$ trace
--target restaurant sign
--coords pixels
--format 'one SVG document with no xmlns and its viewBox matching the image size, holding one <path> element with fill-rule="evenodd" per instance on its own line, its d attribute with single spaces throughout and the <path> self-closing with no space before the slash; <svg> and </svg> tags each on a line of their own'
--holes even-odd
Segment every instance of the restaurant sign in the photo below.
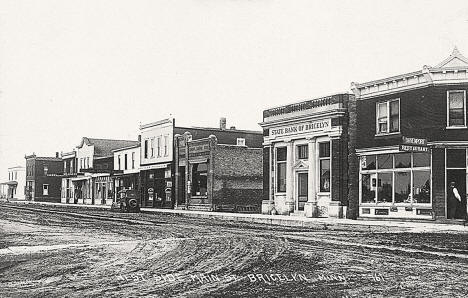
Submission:
<svg viewBox="0 0 468 298">
<path fill-rule="evenodd" d="M 331 119 L 324 120 L 316 121 L 311 121 L 285 126 L 270 129 L 270 136 L 278 136 L 294 134 L 310 132 L 317 131 L 326 131 L 330 130 L 331 126 Z"/>
<path fill-rule="evenodd" d="M 427 144 L 427 139 L 417 138 L 407 137 L 403 136 L 402 138 L 402 142 L 399 146 L 399 150 L 405 152 L 429 152 L 429 148 Z"/>
</svg>

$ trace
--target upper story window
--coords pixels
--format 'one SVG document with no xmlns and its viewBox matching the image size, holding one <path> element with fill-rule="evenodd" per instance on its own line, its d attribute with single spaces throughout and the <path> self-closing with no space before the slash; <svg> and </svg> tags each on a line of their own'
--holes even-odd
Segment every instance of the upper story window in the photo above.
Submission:
<svg viewBox="0 0 468 298">
<path fill-rule="evenodd" d="M 127 158 L 128 160 L 128 154 L 125 154 L 124 157 L 124 169 L 127 170 L 128 168 L 128 163 Z"/>
<path fill-rule="evenodd" d="M 297 148 L 297 155 L 298 159 L 308 159 L 308 145 L 306 144 L 304 145 L 298 145 Z"/>
<path fill-rule="evenodd" d="M 151 157 L 154 157 L 154 138 L 152 138 L 151 141 L 151 147 L 150 145 L 151 151 Z"/>
<path fill-rule="evenodd" d="M 144 157 L 145 159 L 148 158 L 148 140 L 145 140 L 144 143 Z"/>
<path fill-rule="evenodd" d="M 237 146 L 245 146 L 245 138 L 237 138 L 236 142 Z"/>
<path fill-rule="evenodd" d="M 168 137 L 166 134 L 164 137 L 164 156 L 168 156 Z"/>
<path fill-rule="evenodd" d="M 377 103 L 377 134 L 385 134 L 392 133 L 400 131 L 400 100 L 396 99 Z"/>
<path fill-rule="evenodd" d="M 45 175 L 49 174 L 48 173 L 48 166 L 46 165 L 43 166 L 44 174 Z"/>
<path fill-rule="evenodd" d="M 135 152 L 132 152 L 132 169 L 136 168 L 135 167 Z"/>
<path fill-rule="evenodd" d="M 118 155 L 118 170 L 121 170 L 121 155 Z"/>
<path fill-rule="evenodd" d="M 161 137 L 160 135 L 157 139 L 157 156 L 160 157 L 161 157 Z"/>
<path fill-rule="evenodd" d="M 456 91 L 447 91 L 447 127 L 466 127 L 466 91 L 462 90 Z"/>
</svg>

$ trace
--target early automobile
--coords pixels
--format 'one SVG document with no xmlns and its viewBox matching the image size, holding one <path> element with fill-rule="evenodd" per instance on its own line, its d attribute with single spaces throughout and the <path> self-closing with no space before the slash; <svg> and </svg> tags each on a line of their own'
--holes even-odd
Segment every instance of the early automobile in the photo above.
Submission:
<svg viewBox="0 0 468 298">
<path fill-rule="evenodd" d="M 117 199 L 113 202 L 112 207 L 113 210 L 118 209 L 122 212 L 138 212 L 140 211 L 140 207 L 138 201 L 138 199 L 137 190 L 125 189 L 118 192 L 118 194 Z"/>
</svg>

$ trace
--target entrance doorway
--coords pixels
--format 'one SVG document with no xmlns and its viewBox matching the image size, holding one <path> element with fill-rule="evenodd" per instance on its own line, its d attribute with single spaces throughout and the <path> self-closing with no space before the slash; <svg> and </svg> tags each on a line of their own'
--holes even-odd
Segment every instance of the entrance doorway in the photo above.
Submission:
<svg viewBox="0 0 468 298">
<path fill-rule="evenodd" d="M 450 218 L 451 210 L 453 208 L 457 209 L 451 212 L 455 212 L 455 219 L 461 219 L 465 218 L 466 210 L 466 169 L 447 169 L 447 179 L 446 183 L 447 187 L 447 217 Z M 450 194 L 451 190 L 450 183 L 455 181 L 455 187 L 456 187 L 461 198 L 461 203 L 456 201 L 456 204 L 451 204 L 450 199 Z"/>
<path fill-rule="evenodd" d="M 304 210 L 304 206 L 305 204 L 308 200 L 308 174 L 307 172 L 305 173 L 298 173 L 297 176 L 298 177 L 297 182 L 298 195 L 297 198 L 297 210 L 302 211 Z"/>
</svg>

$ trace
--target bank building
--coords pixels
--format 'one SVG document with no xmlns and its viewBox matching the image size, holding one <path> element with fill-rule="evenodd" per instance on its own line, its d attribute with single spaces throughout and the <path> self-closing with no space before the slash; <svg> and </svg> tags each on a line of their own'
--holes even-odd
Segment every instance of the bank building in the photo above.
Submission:
<svg viewBox="0 0 468 298">
<path fill-rule="evenodd" d="M 347 168 L 348 102 L 353 95 L 347 94 L 332 95 L 268 109 L 263 111 L 263 120 L 260 124 L 264 133 L 263 151 L 264 171 L 264 199 L 262 203 L 262 214 L 279 214 L 312 217 L 342 217 L 346 214 L 347 198 Z"/>
<path fill-rule="evenodd" d="M 359 217 L 424 219 L 433 220 L 461 219 L 466 212 L 468 131 L 467 120 L 468 60 L 455 48 L 450 56 L 435 66 L 423 66 L 421 70 L 363 83 L 352 83 L 352 89 L 356 99 L 356 152 L 359 159 Z M 452 207 L 450 201 L 453 192 L 449 184 L 454 184 L 462 200 Z"/>
</svg>

